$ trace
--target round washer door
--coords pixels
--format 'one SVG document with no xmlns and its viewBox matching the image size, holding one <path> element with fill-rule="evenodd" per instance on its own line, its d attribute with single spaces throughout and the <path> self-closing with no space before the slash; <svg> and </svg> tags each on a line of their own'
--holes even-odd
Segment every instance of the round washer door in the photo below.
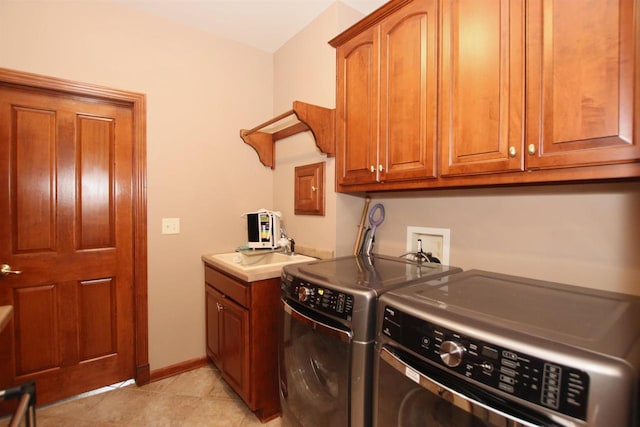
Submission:
<svg viewBox="0 0 640 427">
<path fill-rule="evenodd" d="M 283 327 L 284 338 L 281 344 L 280 361 L 280 391 L 283 414 L 283 425 L 302 425 L 306 427 L 342 425 L 348 425 L 349 385 L 349 332 L 337 330 L 308 317 L 285 304 Z"/>
</svg>

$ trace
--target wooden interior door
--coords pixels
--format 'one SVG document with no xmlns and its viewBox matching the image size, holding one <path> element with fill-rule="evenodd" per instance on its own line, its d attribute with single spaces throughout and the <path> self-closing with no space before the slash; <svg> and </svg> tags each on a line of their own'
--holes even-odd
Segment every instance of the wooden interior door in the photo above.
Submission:
<svg viewBox="0 0 640 427">
<path fill-rule="evenodd" d="M 123 103 L 0 84 L 0 247 L 0 261 L 23 273 L 0 278 L 0 305 L 11 304 L 14 308 L 14 318 L 0 338 L 0 388 L 32 379 L 36 381 L 38 405 L 134 377 L 136 373 L 134 309 L 134 253 L 133 176 L 134 172 L 132 107 Z"/>
</svg>

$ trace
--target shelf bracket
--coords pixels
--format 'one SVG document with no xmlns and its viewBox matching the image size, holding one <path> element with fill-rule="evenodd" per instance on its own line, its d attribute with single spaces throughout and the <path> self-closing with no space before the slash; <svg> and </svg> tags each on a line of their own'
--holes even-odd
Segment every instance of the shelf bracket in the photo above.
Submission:
<svg viewBox="0 0 640 427">
<path fill-rule="evenodd" d="M 304 131 L 310 130 L 320 151 L 330 157 L 335 156 L 335 109 L 330 109 L 298 101 L 293 101 L 293 109 L 277 116 L 249 130 L 240 129 L 240 137 L 257 152 L 259 158 L 263 165 L 275 170 L 275 142 Z M 260 132 L 260 130 L 294 114 L 299 122 L 273 133 Z"/>
</svg>

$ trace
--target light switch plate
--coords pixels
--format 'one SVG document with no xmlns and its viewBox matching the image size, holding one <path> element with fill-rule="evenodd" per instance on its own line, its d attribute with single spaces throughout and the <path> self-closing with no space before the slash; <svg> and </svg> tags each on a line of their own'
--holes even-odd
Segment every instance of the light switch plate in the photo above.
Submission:
<svg viewBox="0 0 640 427">
<path fill-rule="evenodd" d="M 180 232 L 180 218 L 163 218 L 162 221 L 162 234 L 179 234 Z"/>
</svg>

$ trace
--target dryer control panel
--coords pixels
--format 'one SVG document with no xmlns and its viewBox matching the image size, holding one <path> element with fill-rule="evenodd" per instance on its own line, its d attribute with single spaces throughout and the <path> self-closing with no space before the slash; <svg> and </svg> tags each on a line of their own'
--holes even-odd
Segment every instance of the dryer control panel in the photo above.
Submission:
<svg viewBox="0 0 640 427">
<path fill-rule="evenodd" d="M 354 299 L 352 295 L 323 286 L 313 282 L 307 281 L 295 276 L 287 275 L 283 275 L 281 285 L 281 293 L 287 297 L 305 306 L 324 313 L 346 320 L 351 321 L 353 312 Z"/>
<path fill-rule="evenodd" d="M 501 391 L 536 404 L 552 409 L 569 416 L 585 420 L 589 393 L 589 377 L 586 372 L 509 349 L 440 326 L 413 316 L 387 305 L 384 314 L 382 333 L 412 351 L 445 368 L 453 370 L 461 375 Z"/>
</svg>

